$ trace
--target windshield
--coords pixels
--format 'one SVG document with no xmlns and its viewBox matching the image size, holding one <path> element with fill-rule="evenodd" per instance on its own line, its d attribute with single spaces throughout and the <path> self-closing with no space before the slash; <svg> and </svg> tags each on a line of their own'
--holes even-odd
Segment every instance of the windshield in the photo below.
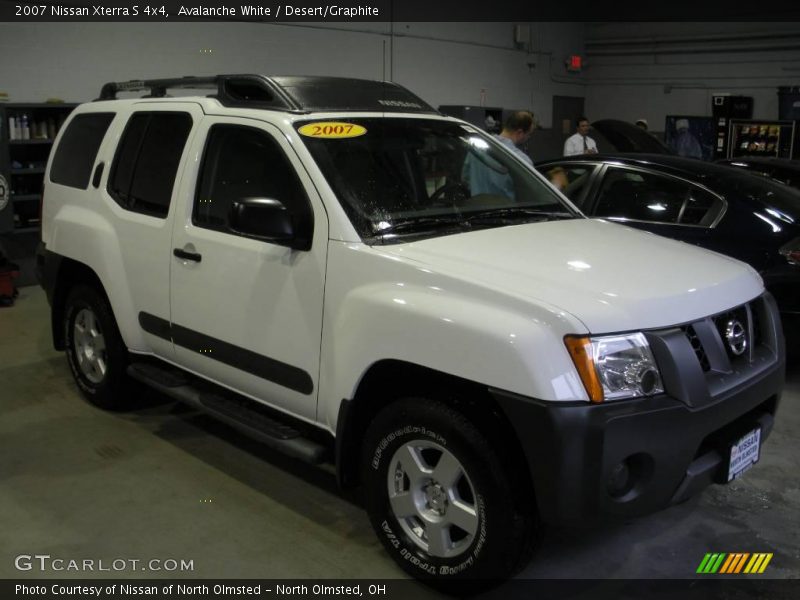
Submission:
<svg viewBox="0 0 800 600">
<path fill-rule="evenodd" d="M 369 243 L 406 242 L 409 238 L 442 235 L 472 229 L 580 216 L 526 166 L 502 147 L 500 142 L 466 125 L 431 119 L 365 118 L 336 122 L 303 122 L 297 124 L 298 131 L 343 206 L 359 235 Z"/>
</svg>

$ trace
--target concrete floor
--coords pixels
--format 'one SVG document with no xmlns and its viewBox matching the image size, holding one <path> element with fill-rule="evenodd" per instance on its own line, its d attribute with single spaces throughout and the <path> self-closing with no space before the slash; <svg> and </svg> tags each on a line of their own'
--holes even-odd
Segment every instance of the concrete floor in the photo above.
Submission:
<svg viewBox="0 0 800 600">
<path fill-rule="evenodd" d="M 109 573 L 27 573 L 16 570 L 13 559 L 20 554 L 45 554 L 64 558 L 193 560 L 193 572 L 120 572 L 119 576 L 214 578 L 403 578 L 372 532 L 364 511 L 337 493 L 332 471 L 306 466 L 249 441 L 207 417 L 152 393 L 145 396 L 142 409 L 122 414 L 105 413 L 87 404 L 75 389 L 64 355 L 51 349 L 48 307 L 43 292 L 37 287 L 22 288 L 16 306 L 0 310 L 0 578 L 41 577 L 107 577 Z M 714 486 L 695 499 L 655 515 L 619 525 L 587 530 L 551 530 L 522 578 L 691 578 L 706 552 L 774 552 L 764 578 L 800 578 L 800 364 L 789 369 L 787 386 L 774 431 L 764 447 L 760 464 L 731 486 Z"/>
</svg>

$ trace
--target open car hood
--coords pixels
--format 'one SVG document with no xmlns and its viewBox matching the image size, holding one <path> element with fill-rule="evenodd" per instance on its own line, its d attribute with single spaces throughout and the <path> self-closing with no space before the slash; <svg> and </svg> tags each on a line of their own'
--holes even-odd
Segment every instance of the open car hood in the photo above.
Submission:
<svg viewBox="0 0 800 600">
<path fill-rule="evenodd" d="M 604 138 L 605 144 L 598 140 L 598 144 L 603 152 L 609 152 L 612 147 L 618 152 L 665 154 L 674 154 L 666 145 L 651 134 L 628 122 L 611 119 L 606 119 L 592 122 L 592 128 Z"/>
</svg>

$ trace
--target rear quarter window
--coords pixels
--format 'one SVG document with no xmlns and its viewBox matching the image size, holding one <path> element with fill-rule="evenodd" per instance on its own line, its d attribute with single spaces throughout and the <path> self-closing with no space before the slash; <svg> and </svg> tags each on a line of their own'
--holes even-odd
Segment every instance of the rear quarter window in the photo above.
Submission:
<svg viewBox="0 0 800 600">
<path fill-rule="evenodd" d="M 56 149 L 50 173 L 50 181 L 57 184 L 82 189 L 87 189 L 93 166 L 101 143 L 109 126 L 115 115 L 114 113 L 90 113 L 75 116 L 68 125 Z"/>
<path fill-rule="evenodd" d="M 626 219 L 643 222 L 710 227 L 714 223 L 724 208 L 724 202 L 713 194 L 685 180 L 661 174 L 641 170 L 618 167 L 608 167 L 594 211 L 595 216 Z"/>
</svg>

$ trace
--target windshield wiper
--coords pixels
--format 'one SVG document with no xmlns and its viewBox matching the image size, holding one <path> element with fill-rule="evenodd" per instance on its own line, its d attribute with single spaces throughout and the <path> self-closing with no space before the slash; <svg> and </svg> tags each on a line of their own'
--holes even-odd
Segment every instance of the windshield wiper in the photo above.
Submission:
<svg viewBox="0 0 800 600">
<path fill-rule="evenodd" d="M 545 211 L 522 207 L 507 207 L 477 212 L 470 214 L 455 214 L 444 216 L 410 218 L 396 221 L 374 232 L 376 238 L 386 238 L 397 235 L 417 234 L 446 229 L 470 229 L 475 225 L 489 225 L 554 220 L 575 218 L 574 214 L 564 211 Z"/>
<path fill-rule="evenodd" d="M 396 221 L 374 232 L 374 236 L 383 236 L 388 234 L 409 233 L 414 233 L 455 226 L 464 226 L 464 219 L 459 215 L 453 215 L 446 217 L 420 217 Z"/>
<path fill-rule="evenodd" d="M 549 211 L 539 210 L 528 207 L 507 207 L 478 212 L 464 217 L 467 222 L 475 224 L 484 224 L 505 223 L 523 221 L 529 222 L 538 221 L 544 221 L 575 218 L 575 215 L 566 211 Z"/>
</svg>

